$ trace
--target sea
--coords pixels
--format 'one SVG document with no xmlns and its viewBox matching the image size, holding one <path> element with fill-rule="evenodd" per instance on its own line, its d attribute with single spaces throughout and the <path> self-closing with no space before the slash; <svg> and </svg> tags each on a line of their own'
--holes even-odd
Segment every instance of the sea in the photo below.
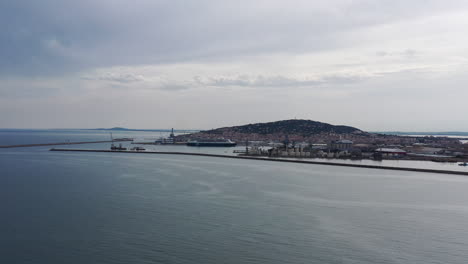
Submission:
<svg viewBox="0 0 468 264">
<path fill-rule="evenodd" d="M 211 157 L 164 155 L 148 155 L 72 152 L 49 152 L 50 147 L 0 148 L 0 263 L 73 263 L 207 263 L 299 263 L 468 263 L 468 177 L 464 176 L 316 165 L 215 158 Z M 0 145 L 106 140 L 110 137 L 108 131 L 74 130 L 0 130 Z M 148 146 L 155 150 L 194 151 L 212 153 L 232 153 L 232 148 L 192 148 L 184 146 Z M 149 140 L 163 136 L 165 132 L 114 132 L 114 137 L 133 137 L 140 140 Z M 68 148 L 110 148 L 110 143 L 61 146 Z"/>
</svg>

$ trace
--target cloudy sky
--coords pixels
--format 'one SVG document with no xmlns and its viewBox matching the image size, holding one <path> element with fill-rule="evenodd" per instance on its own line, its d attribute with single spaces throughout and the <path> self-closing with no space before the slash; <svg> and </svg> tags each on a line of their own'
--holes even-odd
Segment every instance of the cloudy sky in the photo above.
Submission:
<svg viewBox="0 0 468 264">
<path fill-rule="evenodd" d="M 76 1 L 54 0 L 2 0 L 0 7 L 0 128 L 87 128 L 104 127 L 206 129 L 217 127 L 296 118 L 348 125 L 371 131 L 395 130 L 406 131 L 468 131 L 468 1 L 432 0 L 292 0 L 286 1 L 264 0 L 167 0 L 86 0 Z"/>
</svg>

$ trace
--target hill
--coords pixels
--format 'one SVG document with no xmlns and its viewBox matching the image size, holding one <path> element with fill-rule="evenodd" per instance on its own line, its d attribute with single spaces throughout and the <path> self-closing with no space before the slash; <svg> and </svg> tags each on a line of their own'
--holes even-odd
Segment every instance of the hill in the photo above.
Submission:
<svg viewBox="0 0 468 264">
<path fill-rule="evenodd" d="M 131 130 L 126 128 L 120 127 L 114 127 L 112 128 L 104 128 L 88 129 L 85 130 L 105 130 L 120 131 L 124 131 Z"/>
<path fill-rule="evenodd" d="M 251 124 L 239 126 L 226 127 L 205 131 L 202 133 L 211 134 L 223 134 L 227 132 L 241 133 L 244 134 L 258 134 L 262 135 L 279 134 L 304 135 L 310 135 L 326 133 L 341 134 L 360 134 L 366 133 L 354 127 L 339 125 L 333 125 L 316 121 L 292 119 L 293 120 L 285 120 L 273 122 Z"/>
</svg>

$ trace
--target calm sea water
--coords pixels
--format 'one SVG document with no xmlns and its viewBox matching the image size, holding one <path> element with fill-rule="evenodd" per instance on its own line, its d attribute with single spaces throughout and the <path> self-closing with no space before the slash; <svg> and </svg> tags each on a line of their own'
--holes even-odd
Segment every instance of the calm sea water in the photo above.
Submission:
<svg viewBox="0 0 468 264">
<path fill-rule="evenodd" d="M 0 149 L 0 263 L 466 263 L 468 259 L 468 177 L 460 176 L 298 164 L 289 164 L 244 160 L 232 160 L 215 158 L 96 153 L 57 153 L 41 148 Z"/>
</svg>

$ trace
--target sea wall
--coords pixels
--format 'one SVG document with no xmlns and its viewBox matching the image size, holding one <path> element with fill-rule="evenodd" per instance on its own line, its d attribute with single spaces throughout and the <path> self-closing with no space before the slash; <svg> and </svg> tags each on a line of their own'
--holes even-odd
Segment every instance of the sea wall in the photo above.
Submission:
<svg viewBox="0 0 468 264">
<path fill-rule="evenodd" d="M 64 145 L 69 145 L 84 144 L 103 143 L 108 143 L 115 142 L 113 143 L 128 141 L 132 141 L 130 140 L 115 140 L 113 141 L 94 141 L 74 142 L 65 142 L 49 143 L 33 144 L 13 145 L 4 145 L 0 146 L 0 148 L 10 148 L 29 147 L 47 146 Z"/>
<path fill-rule="evenodd" d="M 461 175 L 468 176 L 468 172 L 460 171 L 439 170 L 418 168 L 398 167 L 383 166 L 371 165 L 353 164 L 337 163 L 314 161 L 300 160 L 292 160 L 273 158 L 252 157 L 246 156 L 235 156 L 215 154 L 196 153 L 178 152 L 161 152 L 139 151 L 125 151 L 103 150 L 77 149 L 57 149 L 53 148 L 49 151 L 74 152 L 101 152 L 105 153 L 126 154 L 153 154 L 176 155 L 180 155 L 201 156 L 208 157 L 227 158 L 236 159 L 255 160 L 275 162 L 297 163 L 304 164 L 310 164 L 330 166 L 353 167 L 359 168 L 378 169 L 390 170 L 405 171 L 446 174 Z"/>
</svg>

